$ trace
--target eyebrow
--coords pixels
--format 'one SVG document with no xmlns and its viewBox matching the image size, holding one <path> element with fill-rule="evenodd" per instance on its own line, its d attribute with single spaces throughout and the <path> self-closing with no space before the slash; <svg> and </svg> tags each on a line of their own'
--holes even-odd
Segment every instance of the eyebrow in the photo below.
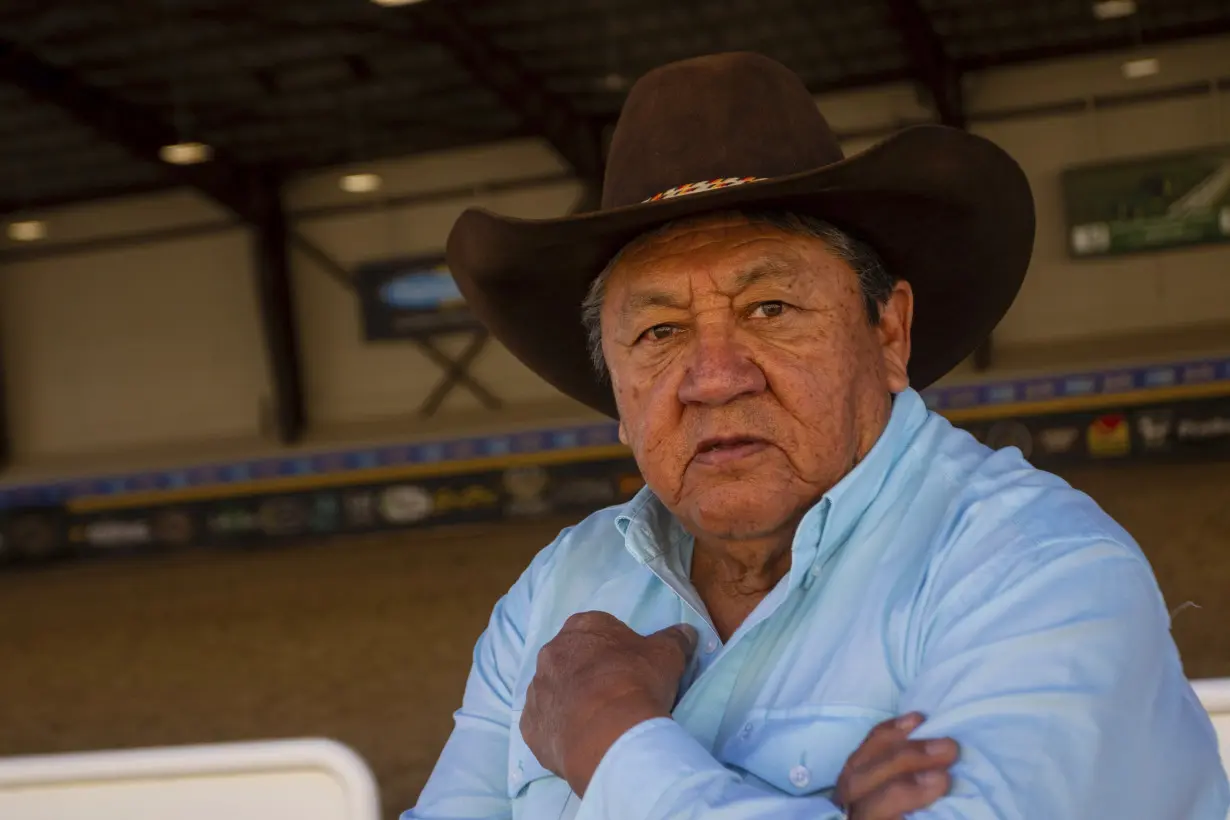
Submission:
<svg viewBox="0 0 1230 820">
<path fill-rule="evenodd" d="M 735 291 L 741 291 L 753 285 L 769 280 L 792 280 L 796 278 L 799 272 L 797 268 L 784 260 L 770 258 L 759 262 L 736 277 L 735 284 Z"/>
<path fill-rule="evenodd" d="M 758 262 L 737 276 L 734 283 L 734 291 L 739 292 L 762 282 L 774 280 L 792 280 L 798 276 L 797 268 L 784 260 L 778 259 L 766 259 Z M 677 295 L 665 291 L 653 290 L 647 290 L 632 293 L 620 311 L 621 317 L 625 318 L 647 308 L 663 308 L 686 309 L 687 303 Z"/>
</svg>

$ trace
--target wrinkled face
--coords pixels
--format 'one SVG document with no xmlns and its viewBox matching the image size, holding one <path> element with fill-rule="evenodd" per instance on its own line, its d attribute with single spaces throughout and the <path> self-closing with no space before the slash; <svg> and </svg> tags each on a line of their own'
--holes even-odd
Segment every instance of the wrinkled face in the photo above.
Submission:
<svg viewBox="0 0 1230 820">
<path fill-rule="evenodd" d="M 621 439 L 630 446 L 650 488 L 695 536 L 756 539 L 795 526 L 804 512 L 855 465 L 880 436 L 891 409 L 891 394 L 906 389 L 912 295 L 906 283 L 898 283 L 876 326 L 870 323 L 856 273 L 822 241 L 728 215 L 686 223 L 629 246 L 609 276 L 601 319 L 603 348 L 619 409 Z"/>
</svg>

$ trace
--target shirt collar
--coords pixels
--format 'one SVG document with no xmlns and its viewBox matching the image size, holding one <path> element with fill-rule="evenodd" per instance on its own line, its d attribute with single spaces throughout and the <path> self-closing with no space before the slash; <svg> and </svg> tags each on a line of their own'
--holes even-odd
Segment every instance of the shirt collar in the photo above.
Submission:
<svg viewBox="0 0 1230 820">
<path fill-rule="evenodd" d="M 791 587 L 805 583 L 813 566 L 817 566 L 845 542 L 862 516 L 878 495 L 888 476 L 928 416 L 924 402 L 916 391 L 908 388 L 895 397 L 888 423 L 866 457 L 821 498 L 804 516 L 796 532 L 792 546 Z M 671 549 L 689 534 L 646 485 L 627 503 L 615 522 L 629 552 L 641 563 L 648 563 Z"/>
</svg>

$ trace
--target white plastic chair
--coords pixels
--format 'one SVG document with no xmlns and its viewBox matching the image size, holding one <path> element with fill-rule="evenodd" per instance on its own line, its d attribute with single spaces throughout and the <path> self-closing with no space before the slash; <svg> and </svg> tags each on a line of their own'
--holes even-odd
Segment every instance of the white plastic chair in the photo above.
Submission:
<svg viewBox="0 0 1230 820">
<path fill-rule="evenodd" d="M 309 739 L 30 756 L 0 759 L 0 818 L 7 820 L 62 820 L 67 817 L 100 820 L 266 820 L 277 817 L 298 820 L 380 820 L 377 785 L 366 763 L 351 749 L 331 740 Z"/>
<path fill-rule="evenodd" d="M 1222 764 L 1230 777 L 1230 678 L 1197 680 L 1192 682 L 1193 687 L 1201 702 L 1209 713 L 1218 736 Z"/>
</svg>

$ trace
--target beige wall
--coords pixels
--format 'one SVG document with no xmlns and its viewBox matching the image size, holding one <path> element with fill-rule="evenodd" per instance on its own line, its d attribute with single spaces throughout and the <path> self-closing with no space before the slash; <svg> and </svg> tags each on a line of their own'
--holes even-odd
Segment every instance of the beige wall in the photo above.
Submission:
<svg viewBox="0 0 1230 820">
<path fill-rule="evenodd" d="M 262 447 L 260 406 L 268 393 L 246 234 L 217 209 L 186 192 L 84 206 L 48 215 L 53 237 L 33 258 L 16 257 L 0 267 L 0 322 L 19 466 L 92 453 L 125 454 L 141 448 L 179 449 L 231 439 Z M 1230 141 L 1230 102 L 1215 94 L 1100 105 L 1055 114 L 1054 105 L 1230 77 L 1230 39 L 1149 50 L 1162 61 L 1162 74 L 1144 81 L 1124 81 L 1119 70 L 1123 54 L 981 73 L 967 79 L 972 128 L 1004 145 L 1026 168 L 1038 201 L 1039 229 L 1033 268 L 1021 297 L 996 334 L 1001 345 L 1029 345 L 1081 337 L 1179 327 L 1230 319 L 1230 245 L 1102 261 L 1072 262 L 1066 256 L 1059 184 L 1059 171 L 1073 164 Z M 288 206 L 298 229 L 347 267 L 366 260 L 439 251 L 455 216 L 474 204 L 523 217 L 566 214 L 581 193 L 556 155 L 537 140 L 523 140 L 365 166 L 382 174 L 386 184 L 364 210 L 345 210 L 365 201 L 337 189 L 337 169 L 298 180 L 287 191 Z M 495 344 L 475 364 L 474 372 L 511 406 L 507 413 L 483 412 L 465 390 L 452 393 L 441 420 L 427 424 L 414 411 L 440 375 L 438 369 L 407 344 L 364 344 L 354 297 L 298 252 L 292 261 L 310 417 L 315 437 L 334 429 L 338 435 L 413 435 L 461 425 L 501 426 L 549 412 L 578 413 Z M 929 119 L 910 84 L 824 96 L 820 102 L 850 152 L 861 150 L 896 128 Z M 56 254 L 56 244 L 185 226 L 214 226 L 214 230 L 136 245 Z M 380 206 L 386 199 L 430 194 L 416 205 Z"/>
<path fill-rule="evenodd" d="M 401 418 L 408 429 L 415 425 L 414 413 L 441 376 L 440 369 L 409 343 L 364 343 L 359 312 L 352 295 L 308 258 L 297 254 L 294 260 L 295 287 L 301 321 L 306 383 L 311 421 L 324 427 Z M 525 217 L 551 217 L 567 213 L 581 195 L 580 185 L 568 179 L 498 192 L 482 193 L 406 207 L 381 207 L 374 211 L 297 220 L 301 232 L 348 269 L 366 261 L 440 252 L 453 222 L 466 207 L 477 206 Z M 370 166 L 383 175 L 387 184 L 374 199 L 483 185 L 514 179 L 547 179 L 567 171 L 555 154 L 538 141 L 524 141 Z M 559 401 L 559 395 L 499 346 L 491 344 L 470 371 L 497 396 L 514 406 Z M 337 171 L 304 180 L 290 189 L 288 203 L 293 210 L 306 211 L 343 202 L 354 204 L 337 186 Z M 449 395 L 439 413 L 473 415 L 481 406 L 470 393 L 460 388 Z M 454 337 L 441 345 L 456 355 L 467 339 Z"/>
<path fill-rule="evenodd" d="M 998 142 L 1020 162 L 1029 176 L 1038 206 L 1038 233 L 1033 264 L 1022 293 L 996 334 L 1002 343 L 1026 343 L 1147 330 L 1230 319 L 1230 246 L 1206 247 L 1109 260 L 1070 260 L 1067 256 L 1059 173 L 1070 165 L 1187 149 L 1230 141 L 1230 99 L 1216 93 L 1135 104 L 1100 106 L 1082 112 L 978 123 L 979 116 L 1065 99 L 1080 99 L 1167 88 L 1230 77 L 1230 39 L 1147 51 L 1160 59 L 1162 70 L 1156 77 L 1134 81 L 1123 79 L 1120 69 L 1124 54 L 992 72 L 973 77 L 969 93 L 976 131 Z"/>
<path fill-rule="evenodd" d="M 17 459 L 60 458 L 103 451 L 138 450 L 193 438 L 254 437 L 258 430 L 258 406 L 267 389 L 250 268 L 249 237 L 244 229 L 232 228 L 195 237 L 14 262 L 0 270 L 0 326 L 3 337 L 11 432 Z M 215 209 L 187 194 L 177 193 L 120 204 L 75 209 L 55 217 L 55 232 L 66 240 L 82 241 L 150 226 L 165 228 L 221 219 Z"/>
</svg>

